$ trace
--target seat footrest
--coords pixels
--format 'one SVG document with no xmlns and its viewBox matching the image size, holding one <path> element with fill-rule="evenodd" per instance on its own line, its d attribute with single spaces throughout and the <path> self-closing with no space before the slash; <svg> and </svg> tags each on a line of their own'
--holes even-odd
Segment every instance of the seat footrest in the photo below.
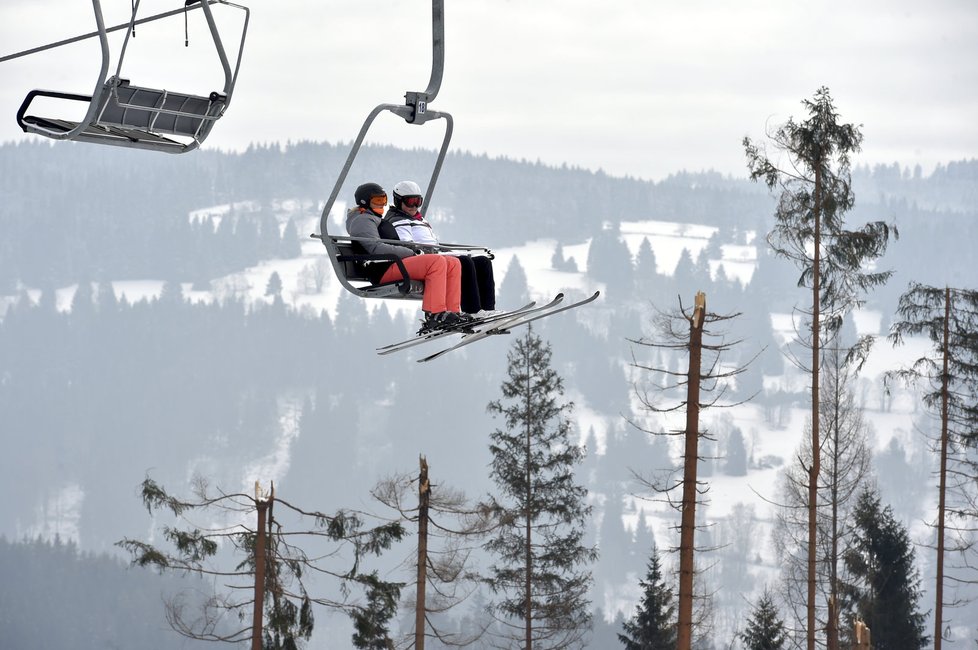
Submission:
<svg viewBox="0 0 978 650">
<path fill-rule="evenodd" d="M 143 145 L 149 148 L 182 150 L 186 148 L 185 144 L 153 133 L 138 129 L 91 124 L 74 138 L 79 141 L 94 142 L 109 144 L 134 145 Z M 57 132 L 66 133 L 78 126 L 79 122 L 34 116 L 24 116 L 24 122 Z"/>
</svg>

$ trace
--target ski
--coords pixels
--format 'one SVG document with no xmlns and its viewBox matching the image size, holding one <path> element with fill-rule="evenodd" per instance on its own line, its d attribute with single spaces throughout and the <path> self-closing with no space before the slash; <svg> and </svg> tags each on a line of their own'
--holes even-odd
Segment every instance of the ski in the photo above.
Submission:
<svg viewBox="0 0 978 650">
<path fill-rule="evenodd" d="M 466 329 L 493 323 L 505 318 L 509 318 L 517 314 L 524 314 L 534 310 L 536 303 L 532 301 L 517 309 L 508 311 L 485 318 L 472 321 L 453 327 L 441 330 L 436 330 L 422 335 L 418 335 L 402 341 L 376 348 L 377 354 L 382 355 L 389 354 L 418 345 L 454 334 L 464 334 Z M 549 304 L 543 307 L 551 306 Z"/>
<path fill-rule="evenodd" d="M 419 363 L 428 362 L 455 350 L 493 335 L 506 334 L 513 328 L 528 324 L 539 319 L 543 318 L 587 304 L 595 300 L 601 293 L 597 290 L 594 294 L 582 300 L 554 308 L 554 303 L 541 308 L 519 314 L 515 314 L 512 318 L 506 319 L 479 330 L 472 334 L 465 335 L 459 343 L 417 360 Z"/>
</svg>

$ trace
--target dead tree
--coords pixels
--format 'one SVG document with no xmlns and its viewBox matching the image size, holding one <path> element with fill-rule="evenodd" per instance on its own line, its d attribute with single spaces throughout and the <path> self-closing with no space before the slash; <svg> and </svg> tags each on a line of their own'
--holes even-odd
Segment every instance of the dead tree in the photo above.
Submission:
<svg viewBox="0 0 978 650">
<path fill-rule="evenodd" d="M 432 485 L 427 460 L 423 455 L 419 459 L 419 473 L 416 480 L 407 475 L 389 478 L 379 483 L 372 492 L 374 498 L 398 513 L 399 520 L 416 524 L 418 532 L 417 550 L 413 564 L 415 595 L 412 605 L 415 615 L 414 631 L 405 647 L 424 650 L 426 638 L 432 638 L 444 645 L 462 647 L 479 641 L 485 632 L 486 625 L 477 625 L 472 629 L 456 632 L 449 631 L 438 618 L 464 602 L 474 593 L 482 579 L 474 565 L 472 554 L 496 523 L 491 505 L 482 503 L 470 504 L 464 494 L 448 487 Z M 410 504 L 416 495 L 416 505 Z"/>
<path fill-rule="evenodd" d="M 264 493 L 256 483 L 255 494 L 212 492 L 204 479 L 194 479 L 194 499 L 174 498 L 149 477 L 142 483 L 142 500 L 152 516 L 170 515 L 190 525 L 185 528 L 167 525 L 162 527 L 162 537 L 174 547 L 170 552 L 129 537 L 116 544 L 131 553 L 133 564 L 169 571 L 219 578 L 226 591 L 213 594 L 201 607 L 189 606 L 181 595 L 169 599 L 166 604 L 167 619 L 174 630 L 188 638 L 236 643 L 250 639 L 252 650 L 283 650 L 309 639 L 314 627 L 314 605 L 347 613 L 355 624 L 354 647 L 375 647 L 387 639 L 387 626 L 395 611 L 401 585 L 381 580 L 376 572 L 366 572 L 361 566 L 366 557 L 379 555 L 405 534 L 402 525 L 396 522 L 367 527 L 364 514 L 345 509 L 332 514 L 304 510 L 270 493 Z M 330 578 L 333 596 L 314 595 L 306 588 L 310 574 Z M 305 547 L 318 549 L 311 555 L 292 541 L 302 537 Z M 228 546 L 237 560 L 219 552 L 222 545 Z M 192 517 L 208 521 L 206 525 L 193 525 Z"/>
<path fill-rule="evenodd" d="M 721 336 L 716 343 L 703 343 L 706 326 L 729 320 L 739 315 L 722 316 L 706 312 L 706 294 L 697 292 L 692 311 L 683 310 L 681 300 L 679 312 L 660 315 L 658 322 L 659 340 L 630 340 L 632 344 L 672 354 L 688 353 L 688 368 L 684 371 L 640 363 L 633 354 L 632 367 L 640 371 L 665 375 L 665 381 L 654 386 L 658 392 L 686 390 L 686 397 L 672 406 L 661 407 L 646 389 L 635 388 L 643 407 L 652 413 L 668 413 L 685 411 L 685 428 L 669 432 L 652 431 L 634 422 L 630 423 L 640 430 L 653 435 L 681 435 L 685 438 L 681 479 L 673 469 L 648 476 L 635 474 L 641 483 L 680 512 L 679 589 L 677 632 L 677 649 L 688 650 L 692 647 L 694 627 L 702 627 L 703 619 L 694 621 L 694 581 L 696 553 L 701 550 L 695 545 L 696 505 L 708 490 L 708 484 L 697 478 L 697 463 L 700 459 L 699 442 L 701 438 L 711 440 L 705 431 L 701 431 L 699 423 L 701 409 L 719 406 L 732 406 L 741 402 L 721 403 L 727 389 L 727 382 L 746 370 L 746 365 L 730 369 L 722 369 L 720 362 L 722 354 L 732 349 L 739 341 L 727 342 Z M 710 401 L 702 402 L 701 392 L 716 393 Z M 704 351 L 709 359 L 706 370 L 702 368 Z M 677 501 L 674 495 L 681 487 L 681 499 Z"/>
</svg>

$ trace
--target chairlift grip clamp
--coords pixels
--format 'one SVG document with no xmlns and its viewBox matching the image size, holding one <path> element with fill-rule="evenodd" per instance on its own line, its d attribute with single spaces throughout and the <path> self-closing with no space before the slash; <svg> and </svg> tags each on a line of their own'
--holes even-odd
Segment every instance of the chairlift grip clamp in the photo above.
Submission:
<svg viewBox="0 0 978 650">
<path fill-rule="evenodd" d="M 429 94 L 425 92 L 413 91 L 408 91 L 405 95 L 406 105 L 411 108 L 411 113 L 410 117 L 405 119 L 410 123 L 419 124 L 423 124 L 431 119 L 428 115 L 427 106 L 430 99 Z"/>
</svg>

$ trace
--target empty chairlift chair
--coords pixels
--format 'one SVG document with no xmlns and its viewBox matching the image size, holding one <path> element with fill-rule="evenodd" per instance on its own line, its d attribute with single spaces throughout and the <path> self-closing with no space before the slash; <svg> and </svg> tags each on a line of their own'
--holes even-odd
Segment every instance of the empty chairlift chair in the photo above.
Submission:
<svg viewBox="0 0 978 650">
<path fill-rule="evenodd" d="M 203 96 L 131 85 L 130 80 L 121 77 L 121 65 L 134 25 L 176 14 L 179 10 L 136 21 L 139 2 L 134 3 L 132 16 L 115 75 L 108 76 L 109 56 L 107 33 L 122 26 L 106 30 L 99 0 L 92 0 L 102 52 L 102 62 L 98 82 L 91 96 L 44 90 L 33 90 L 28 93 L 17 114 L 18 123 L 24 131 L 60 140 L 71 140 L 183 154 L 199 147 L 229 104 L 240 64 L 250 13 L 248 8 L 221 0 L 186 0 L 183 12 L 197 4 L 202 9 L 224 73 L 223 89 Z M 232 70 L 210 8 L 215 2 L 244 11 L 244 18 L 237 59 Z M 85 116 L 79 122 L 27 114 L 31 104 L 38 96 L 89 103 Z"/>
</svg>

